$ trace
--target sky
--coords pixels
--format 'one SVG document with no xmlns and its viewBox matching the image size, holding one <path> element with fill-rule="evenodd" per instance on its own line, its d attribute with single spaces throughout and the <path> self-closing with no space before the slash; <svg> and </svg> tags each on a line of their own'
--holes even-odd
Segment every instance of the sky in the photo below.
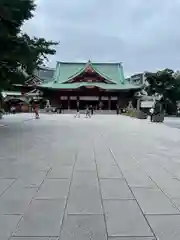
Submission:
<svg viewBox="0 0 180 240">
<path fill-rule="evenodd" d="M 147 71 L 155 71 L 166 68 L 170 68 L 174 70 L 180 69 L 180 30 L 179 26 L 180 20 L 180 0 L 93 0 L 36 0 L 37 7 L 34 18 L 25 23 L 23 30 L 32 36 L 43 37 L 49 40 L 59 41 L 59 45 L 56 48 L 57 52 L 55 56 L 51 57 L 47 65 L 51 67 L 55 67 L 57 61 L 81 61 L 85 62 L 89 60 L 97 62 L 122 62 L 124 67 L 125 75 L 129 76 L 136 73 Z"/>
</svg>

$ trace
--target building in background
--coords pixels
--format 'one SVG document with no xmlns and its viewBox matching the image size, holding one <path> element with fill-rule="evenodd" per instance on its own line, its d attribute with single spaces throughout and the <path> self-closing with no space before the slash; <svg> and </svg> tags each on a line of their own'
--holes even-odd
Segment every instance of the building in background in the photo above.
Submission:
<svg viewBox="0 0 180 240">
<path fill-rule="evenodd" d="M 38 77 L 40 79 L 41 79 L 42 82 L 45 83 L 51 80 L 52 80 L 52 79 L 54 75 L 55 70 L 54 68 L 44 67 L 40 67 L 39 69 L 35 71 L 34 75 Z"/>
<path fill-rule="evenodd" d="M 26 79 L 28 80 L 26 80 L 24 85 L 20 84 L 14 84 L 15 88 L 14 90 L 15 90 L 22 93 L 22 94 L 27 93 L 31 91 L 32 91 L 36 90 L 37 86 L 41 84 L 46 83 L 52 80 L 55 70 L 56 69 L 45 67 L 40 67 L 39 69 L 34 71 L 34 74 L 30 76 L 27 73 Z"/>
<path fill-rule="evenodd" d="M 143 81 L 140 74 L 135 81 L 135 76 L 131 80 L 125 79 L 122 63 L 96 63 L 89 61 L 84 63 L 80 62 L 57 62 L 56 69 L 42 67 L 32 76 L 28 78 L 24 85 L 16 85 L 17 90 L 23 93 L 25 93 L 35 90 L 33 89 L 40 90 L 44 100 L 49 100 L 51 106 L 57 108 L 61 106 L 65 109 L 76 109 L 78 105 L 81 109 L 85 109 L 87 105 L 92 105 L 96 109 L 113 110 L 117 108 L 117 106 L 122 109 L 127 107 L 130 101 L 132 101 L 135 97 L 137 92 L 140 92 L 143 86 Z"/>
<path fill-rule="evenodd" d="M 146 80 L 145 77 L 145 73 L 137 73 L 139 74 L 135 74 L 130 77 L 126 79 L 130 84 L 138 85 L 142 85 L 145 84 Z"/>
<path fill-rule="evenodd" d="M 42 99 L 41 94 L 39 90 L 33 89 L 35 90 L 29 91 L 31 92 L 24 93 L 16 91 L 3 91 L 1 92 L 3 103 L 3 107 L 5 111 L 6 112 L 10 112 L 10 108 L 13 106 L 14 108 L 15 106 L 16 112 L 29 112 L 31 107 L 31 102 L 35 100 L 39 100 L 38 101 Z"/>
<path fill-rule="evenodd" d="M 59 106 L 63 106 L 64 109 L 76 109 L 77 105 L 83 110 L 87 105 L 92 105 L 96 109 L 103 109 L 110 110 L 116 109 L 117 105 L 121 108 L 126 108 L 129 102 L 134 96 L 134 94 L 142 88 L 141 82 L 135 84 L 134 82 L 128 82 L 124 77 L 124 73 L 123 68 L 121 63 L 94 63 L 90 61 L 85 63 L 69 62 L 58 62 L 53 75 L 53 70 L 46 70 L 40 71 L 38 76 L 41 80 L 41 83 L 37 84 L 36 88 L 42 91 L 45 98 L 50 100 L 52 106 L 58 107 Z M 46 81 L 44 77 L 41 76 L 45 76 L 52 77 Z"/>
</svg>

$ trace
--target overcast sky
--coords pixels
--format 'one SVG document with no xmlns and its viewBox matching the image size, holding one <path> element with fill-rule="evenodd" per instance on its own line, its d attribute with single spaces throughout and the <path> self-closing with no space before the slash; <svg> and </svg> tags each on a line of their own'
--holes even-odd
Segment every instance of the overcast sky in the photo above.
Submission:
<svg viewBox="0 0 180 240">
<path fill-rule="evenodd" d="M 87 61 L 89 60 L 101 62 L 123 62 L 125 72 L 125 76 L 147 70 L 156 70 L 168 67 L 175 70 L 180 68 L 180 0 L 87 0 L 37 0 L 37 7 L 35 17 L 24 25 L 24 30 L 32 36 L 44 37 L 50 40 L 61 42 L 57 48 L 57 54 L 50 59 L 49 66 L 55 67 L 56 61 Z"/>
</svg>

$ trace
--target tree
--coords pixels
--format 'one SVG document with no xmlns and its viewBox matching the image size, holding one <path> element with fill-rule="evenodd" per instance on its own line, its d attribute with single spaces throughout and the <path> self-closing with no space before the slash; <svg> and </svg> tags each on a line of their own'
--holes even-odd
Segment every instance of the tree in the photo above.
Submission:
<svg viewBox="0 0 180 240">
<path fill-rule="evenodd" d="M 58 43 L 51 41 L 47 41 L 43 38 L 31 38 L 26 34 L 22 33 L 21 28 L 24 22 L 29 19 L 33 17 L 33 13 L 36 7 L 33 0 L 0 0 L 0 89 L 4 89 L 10 86 L 14 83 L 24 83 L 25 79 L 24 70 L 28 72 L 28 74 L 32 74 L 35 68 L 37 68 L 44 63 L 44 60 L 47 60 L 47 55 L 49 54 L 54 55 L 56 52 L 53 47 Z"/>
<path fill-rule="evenodd" d="M 57 42 L 49 41 L 47 41 L 43 38 L 37 38 L 35 37 L 31 38 L 26 34 L 24 34 L 23 37 L 29 48 L 28 49 L 29 53 L 25 59 L 24 57 L 24 64 L 23 68 L 25 69 L 28 74 L 32 74 L 34 70 L 39 68 L 40 66 L 44 65 L 44 60 L 48 61 L 47 55 L 53 55 L 57 52 L 56 51 L 52 46 L 54 46 L 58 44 Z"/>
<path fill-rule="evenodd" d="M 148 85 L 146 88 L 147 93 L 150 95 L 159 96 L 159 102 L 163 103 L 163 105 L 167 108 L 168 105 L 176 106 L 176 101 L 179 100 L 180 100 L 180 76 L 179 74 L 175 74 L 173 70 L 169 69 L 164 69 L 166 70 L 159 71 L 155 73 L 146 72 L 146 79 L 148 83 Z"/>
</svg>

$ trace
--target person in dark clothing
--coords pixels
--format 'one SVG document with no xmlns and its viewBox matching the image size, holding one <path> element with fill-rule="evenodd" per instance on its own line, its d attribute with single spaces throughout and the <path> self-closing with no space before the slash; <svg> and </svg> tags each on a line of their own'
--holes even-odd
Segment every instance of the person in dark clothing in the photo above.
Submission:
<svg viewBox="0 0 180 240">
<path fill-rule="evenodd" d="M 75 118 L 78 118 L 76 117 L 80 118 L 80 113 L 79 102 L 77 102 L 76 113 Z"/>
<path fill-rule="evenodd" d="M 116 112 L 118 116 L 120 112 L 120 108 L 118 104 L 116 106 Z"/>
<path fill-rule="evenodd" d="M 153 122 L 154 109 L 155 108 L 152 108 L 148 111 L 150 111 L 150 121 Z"/>
<path fill-rule="evenodd" d="M 63 107 L 61 103 L 60 105 L 60 109 L 59 113 L 61 114 L 63 110 Z"/>
<path fill-rule="evenodd" d="M 92 105 L 91 106 L 90 104 L 89 109 L 92 116 L 94 114 L 94 110 Z"/>
</svg>

